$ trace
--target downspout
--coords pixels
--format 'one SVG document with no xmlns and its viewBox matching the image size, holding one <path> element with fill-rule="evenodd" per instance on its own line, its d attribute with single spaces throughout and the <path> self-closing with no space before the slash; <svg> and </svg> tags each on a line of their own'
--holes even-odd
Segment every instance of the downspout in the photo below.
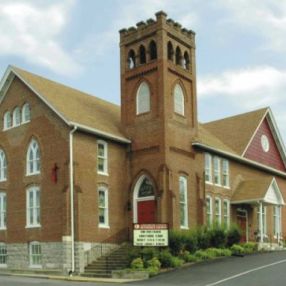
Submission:
<svg viewBox="0 0 286 286">
<path fill-rule="evenodd" d="M 74 273 L 75 269 L 75 244 L 74 225 L 74 177 L 73 158 L 73 135 L 77 129 L 77 126 L 74 126 L 72 130 L 69 133 L 69 149 L 70 175 L 69 173 L 70 181 L 70 202 L 71 228 L 71 243 L 72 241 L 71 250 L 71 268 L 72 266 L 70 273 Z"/>
</svg>

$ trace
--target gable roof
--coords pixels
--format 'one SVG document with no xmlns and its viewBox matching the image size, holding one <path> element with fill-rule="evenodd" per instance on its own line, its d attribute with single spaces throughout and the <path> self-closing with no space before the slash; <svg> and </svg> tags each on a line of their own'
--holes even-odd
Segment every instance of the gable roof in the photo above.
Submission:
<svg viewBox="0 0 286 286">
<path fill-rule="evenodd" d="M 258 110 L 237 115 L 210 122 L 203 124 L 204 128 L 205 128 L 214 135 L 226 145 L 232 148 L 237 155 L 242 155 L 245 149 L 248 145 L 260 124 L 268 112 L 268 108 L 263 108 Z"/>
<path fill-rule="evenodd" d="M 80 129 L 88 131 L 95 131 L 94 133 L 100 134 L 104 136 L 119 140 L 119 141 L 128 143 L 129 141 L 121 131 L 120 122 L 120 108 L 119 106 L 72 88 L 26 71 L 13 66 L 9 66 L 2 80 L 2 87 L 12 72 L 13 73 L 44 101 L 48 106 L 56 112 L 58 116 L 64 120 L 68 125 L 72 126 L 77 125 Z"/>
</svg>

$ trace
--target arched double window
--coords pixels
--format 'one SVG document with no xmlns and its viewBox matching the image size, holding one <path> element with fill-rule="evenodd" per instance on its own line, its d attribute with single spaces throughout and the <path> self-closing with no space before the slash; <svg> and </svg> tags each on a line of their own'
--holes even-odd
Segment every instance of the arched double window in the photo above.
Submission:
<svg viewBox="0 0 286 286">
<path fill-rule="evenodd" d="M 176 113 L 184 116 L 185 113 L 184 108 L 184 94 L 182 89 L 180 85 L 178 84 L 176 84 L 174 90 L 174 112 Z"/>
<path fill-rule="evenodd" d="M 0 150 L 0 181 L 5 181 L 7 178 L 7 162 L 5 154 L 3 150 Z"/>
<path fill-rule="evenodd" d="M 12 127 L 12 122 L 11 115 L 10 111 L 7 111 L 4 115 L 4 128 L 3 128 L 4 130 L 8 129 Z"/>
<path fill-rule="evenodd" d="M 16 107 L 13 112 L 13 126 L 15 127 L 20 125 L 21 123 L 21 111 L 19 107 Z"/>
<path fill-rule="evenodd" d="M 24 123 L 29 122 L 31 118 L 30 109 L 30 105 L 27 103 L 23 105 L 22 110 L 22 123 Z"/>
<path fill-rule="evenodd" d="M 139 87 L 137 91 L 136 100 L 136 114 L 140 114 L 145 113 L 150 111 L 150 90 L 149 86 L 146 82 L 142 82 Z"/>
<path fill-rule="evenodd" d="M 32 139 L 29 145 L 27 152 L 27 160 L 26 158 L 27 164 L 27 175 L 32 175 L 41 173 L 40 172 L 40 151 L 39 146 L 36 140 L 34 139 Z"/>
</svg>

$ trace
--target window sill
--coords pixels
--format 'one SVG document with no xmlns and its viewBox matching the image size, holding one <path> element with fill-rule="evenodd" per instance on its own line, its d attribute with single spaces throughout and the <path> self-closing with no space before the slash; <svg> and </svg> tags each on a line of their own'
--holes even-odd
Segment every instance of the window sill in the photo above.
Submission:
<svg viewBox="0 0 286 286">
<path fill-rule="evenodd" d="M 213 185 L 213 182 L 207 181 L 204 182 L 209 185 Z"/>
<path fill-rule="evenodd" d="M 98 227 L 101 228 L 106 229 L 110 229 L 110 226 L 108 225 L 103 225 L 99 224 Z"/>
<path fill-rule="evenodd" d="M 230 186 L 221 186 L 225 189 L 230 189 Z"/>
<path fill-rule="evenodd" d="M 109 176 L 109 174 L 105 172 L 97 172 L 98 175 Z"/>
<path fill-rule="evenodd" d="M 7 227 L 0 227 L 0 231 L 5 230 L 7 230 Z"/>
<path fill-rule="evenodd" d="M 26 229 L 31 228 L 41 228 L 41 225 L 26 225 L 25 227 Z"/>
<path fill-rule="evenodd" d="M 7 268 L 7 264 L 0 264 L 0 268 Z"/>
<path fill-rule="evenodd" d="M 34 173 L 27 173 L 26 176 L 30 176 L 39 175 L 40 173 L 41 172 L 36 172 Z"/>
<path fill-rule="evenodd" d="M 224 187 L 220 184 L 215 184 L 217 183 L 213 184 L 218 187 Z"/>
<path fill-rule="evenodd" d="M 180 226 L 180 229 L 188 230 L 190 228 L 187 226 Z"/>
</svg>

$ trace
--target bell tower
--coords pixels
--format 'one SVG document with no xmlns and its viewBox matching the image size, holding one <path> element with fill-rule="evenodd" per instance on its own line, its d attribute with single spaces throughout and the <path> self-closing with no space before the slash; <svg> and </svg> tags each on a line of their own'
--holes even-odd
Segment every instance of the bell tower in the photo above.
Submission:
<svg viewBox="0 0 286 286">
<path fill-rule="evenodd" d="M 135 27 L 120 30 L 121 95 L 121 121 L 123 130 L 132 142 L 130 154 L 131 162 L 131 186 L 137 175 L 143 170 L 156 183 L 157 197 L 161 200 L 157 204 L 157 220 L 172 223 L 172 201 L 169 194 L 176 185 L 171 180 L 177 181 L 176 176 L 171 178 L 172 174 L 183 170 L 187 173 L 184 166 L 192 153 L 191 146 L 192 141 L 197 135 L 198 126 L 197 117 L 196 77 L 195 56 L 195 32 L 182 28 L 179 23 L 167 18 L 167 14 L 162 11 L 156 13 L 156 19 L 149 19 L 145 22 L 138 22 Z"/>
</svg>

